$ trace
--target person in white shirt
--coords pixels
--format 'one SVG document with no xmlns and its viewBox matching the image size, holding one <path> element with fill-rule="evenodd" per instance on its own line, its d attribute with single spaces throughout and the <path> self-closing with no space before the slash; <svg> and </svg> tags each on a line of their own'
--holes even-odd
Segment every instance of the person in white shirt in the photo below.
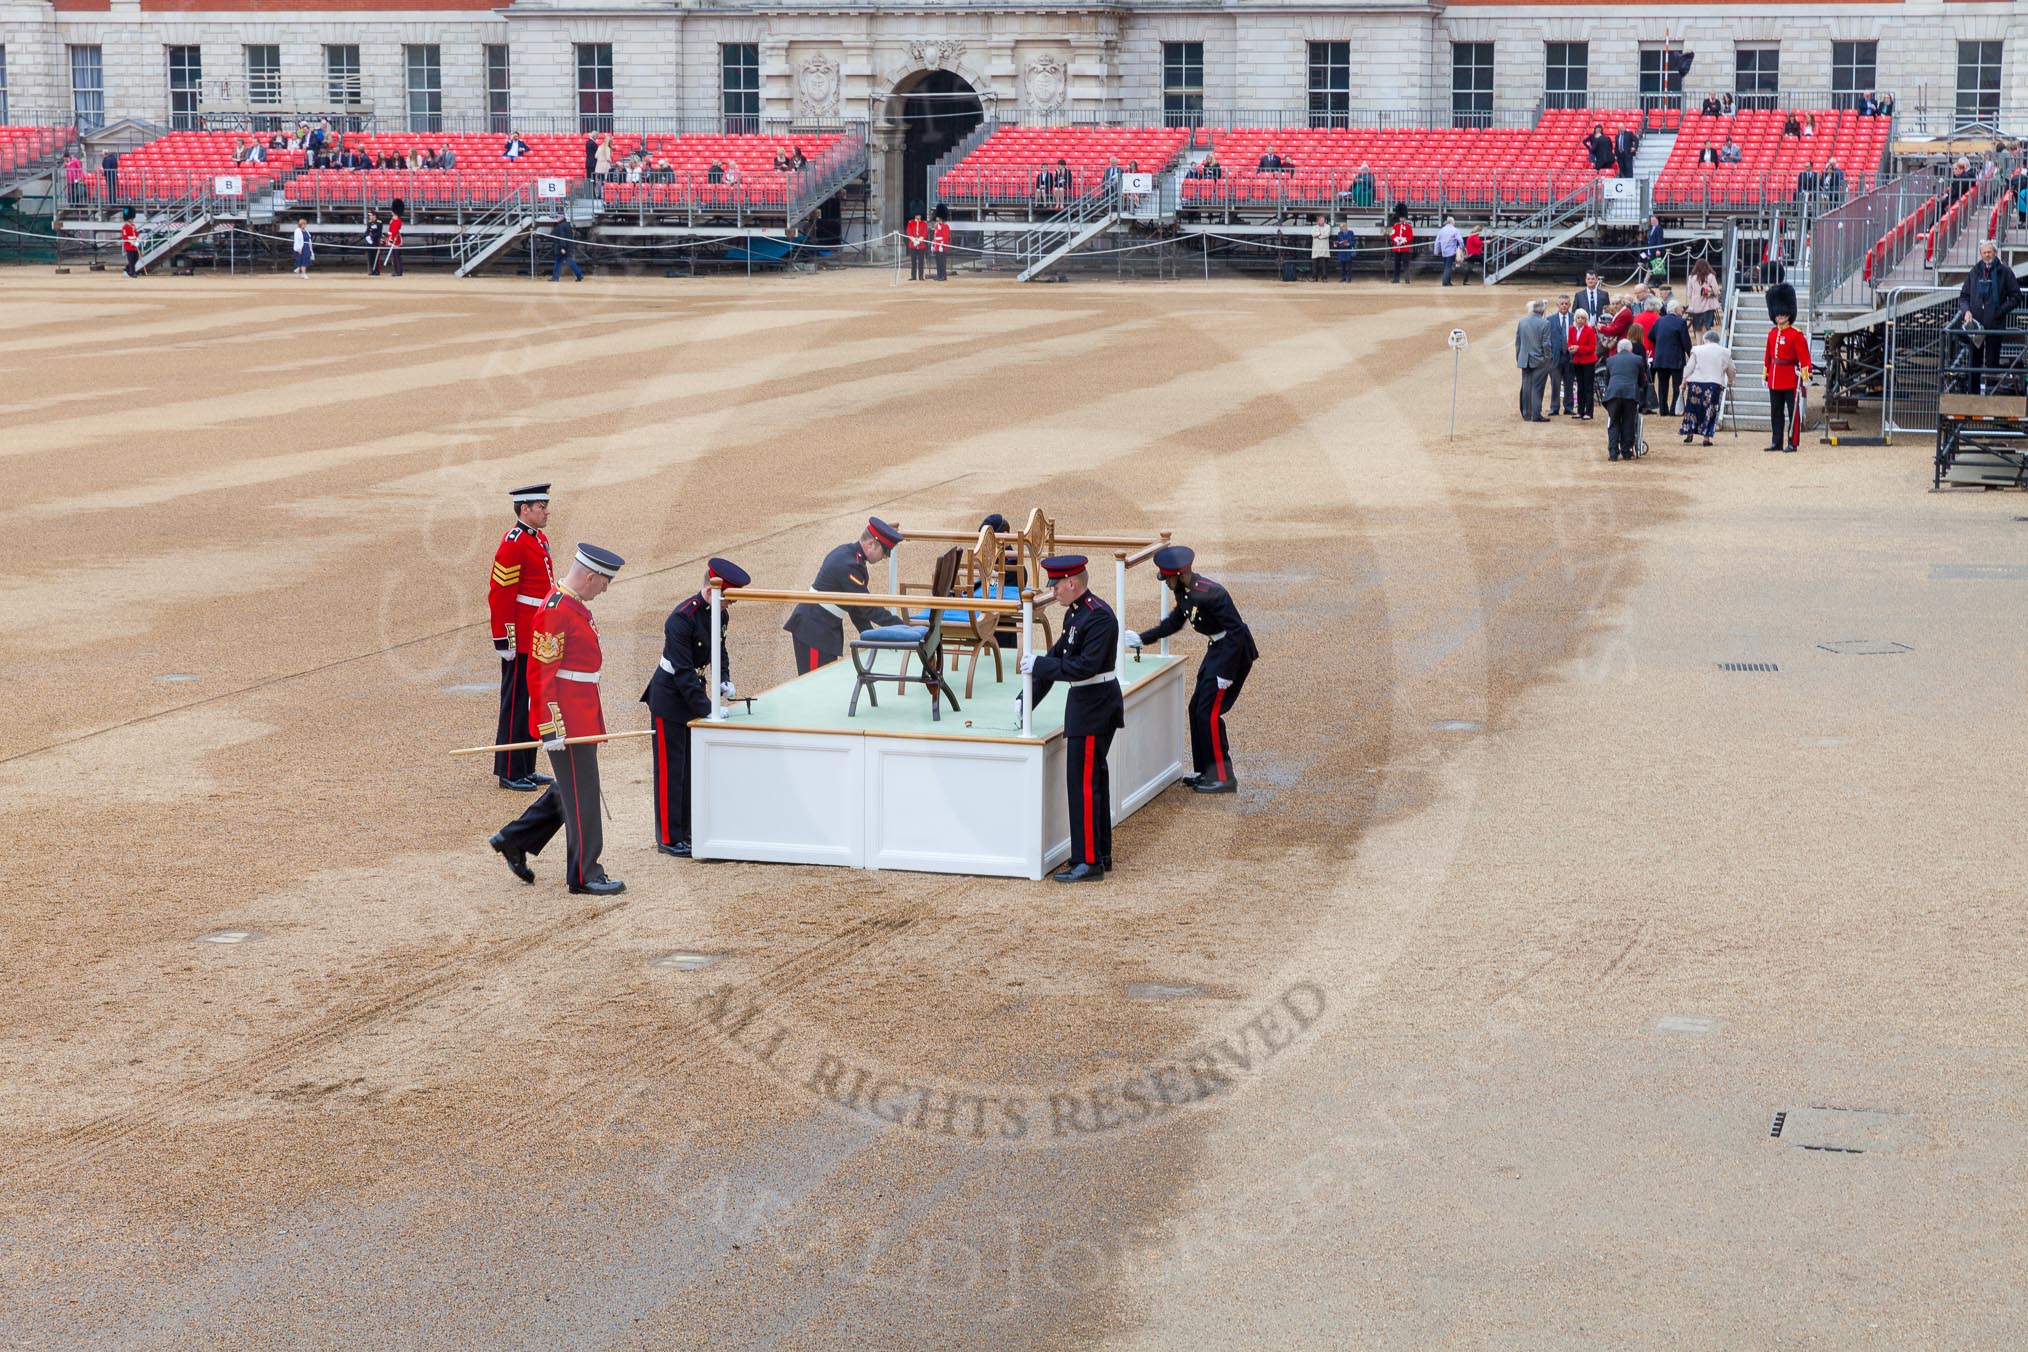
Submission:
<svg viewBox="0 0 2028 1352">
<path fill-rule="evenodd" d="M 1310 251 L 1312 280 L 1318 282 L 1327 281 L 1331 251 L 1331 233 L 1325 217 L 1320 215 L 1315 218 L 1311 233 L 1311 247 Z"/>
<path fill-rule="evenodd" d="M 292 235 L 292 251 L 294 263 L 294 275 L 307 278 L 313 259 L 313 246 L 306 218 L 299 217 Z"/>
<path fill-rule="evenodd" d="M 1434 251 L 1443 263 L 1442 286 L 1451 286 L 1453 270 L 1457 256 L 1462 246 L 1462 233 L 1455 224 L 1453 216 L 1446 215 L 1442 225 L 1435 237 Z"/>
<path fill-rule="evenodd" d="M 1721 402 L 1735 375 L 1735 363 L 1716 327 L 1705 330 L 1702 341 L 1693 346 L 1684 371 L 1685 391 L 1685 413 L 1679 430 L 1684 444 L 1689 444 L 1695 436 L 1702 436 L 1704 446 L 1710 446 Z"/>
</svg>

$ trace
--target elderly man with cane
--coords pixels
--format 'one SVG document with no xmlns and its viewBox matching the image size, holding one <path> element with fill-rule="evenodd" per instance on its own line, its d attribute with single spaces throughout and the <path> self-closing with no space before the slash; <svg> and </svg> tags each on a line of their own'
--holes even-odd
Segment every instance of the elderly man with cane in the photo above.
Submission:
<svg viewBox="0 0 2028 1352">
<path fill-rule="evenodd" d="M 1977 376 L 1979 392 L 1987 393 L 1996 381 L 2001 362 L 2002 348 L 2011 315 L 2020 307 L 2022 298 L 2019 283 L 2013 271 L 1999 259 L 1995 243 L 1991 239 L 1980 242 L 1978 262 L 1970 269 L 1960 290 L 1958 321 L 1979 354 Z"/>
</svg>

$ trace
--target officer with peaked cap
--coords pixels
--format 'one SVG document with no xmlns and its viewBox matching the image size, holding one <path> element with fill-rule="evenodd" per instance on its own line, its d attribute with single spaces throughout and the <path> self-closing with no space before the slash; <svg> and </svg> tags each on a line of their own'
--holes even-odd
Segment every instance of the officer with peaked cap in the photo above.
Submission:
<svg viewBox="0 0 2028 1352">
<path fill-rule="evenodd" d="M 538 610 L 530 638 L 531 719 L 555 774 L 555 781 L 518 819 L 493 836 L 489 842 L 524 883 L 535 881 L 526 856 L 539 853 L 561 826 L 567 835 L 566 877 L 570 892 L 609 896 L 624 891 L 624 883 L 607 877 L 598 860 L 602 851 L 601 796 L 596 742 L 569 744 L 568 739 L 603 735 L 606 731 L 598 689 L 603 660 L 596 628 L 587 603 L 602 594 L 625 560 L 595 545 L 578 544 L 571 568 Z"/>
<path fill-rule="evenodd" d="M 802 674 L 839 659 L 844 653 L 843 620 L 850 616 L 858 632 L 904 622 L 884 607 L 805 603 L 795 606 L 783 628 L 791 635 L 797 673 Z M 838 546 L 827 554 L 810 589 L 815 591 L 868 593 L 870 566 L 884 561 L 904 538 L 898 530 L 874 516 L 858 540 Z"/>
<path fill-rule="evenodd" d="M 1157 550 L 1152 559 L 1161 577 L 1169 584 L 1176 602 L 1159 625 L 1128 637 L 1128 646 L 1137 649 L 1179 632 L 1186 621 L 1209 639 L 1188 710 L 1196 774 L 1185 781 L 1198 793 L 1234 793 L 1237 787 L 1224 717 L 1238 699 L 1258 652 L 1251 633 L 1224 587 L 1194 571 L 1194 550 L 1173 544 Z"/>
<path fill-rule="evenodd" d="M 1034 700 L 1038 708 L 1056 682 L 1069 686 L 1065 709 L 1066 773 L 1071 850 L 1066 867 L 1051 877 L 1063 883 L 1101 881 L 1112 866 L 1110 789 L 1107 757 L 1115 732 L 1124 726 L 1123 694 L 1116 675 L 1120 626 L 1111 608 L 1089 590 L 1086 557 L 1066 554 L 1041 561 L 1056 601 L 1065 606 L 1061 633 L 1046 655 L 1022 657 L 1019 670 L 1035 677 Z"/>
<path fill-rule="evenodd" d="M 683 859 L 691 856 L 690 720 L 708 717 L 712 709 L 708 681 L 716 678 L 721 695 L 730 700 L 734 693 L 725 636 L 733 590 L 747 585 L 751 579 L 745 570 L 723 558 L 709 559 L 702 590 L 677 605 L 665 620 L 662 657 L 641 698 L 649 706 L 653 722 L 656 768 L 653 789 L 657 850 Z M 710 607 L 706 593 L 715 584 L 725 589 L 720 617 L 719 667 L 715 675 L 710 672 Z"/>
<path fill-rule="evenodd" d="M 545 530 L 549 515 L 550 484 L 527 485 L 509 491 L 516 522 L 505 533 L 496 549 L 489 587 L 490 631 L 494 648 L 502 663 L 501 690 L 496 743 L 509 744 L 533 740 L 529 719 L 528 642 L 535 615 L 553 589 L 555 575 Z M 494 754 L 494 772 L 502 788 L 535 793 L 552 780 L 537 772 L 534 748 Z"/>
</svg>

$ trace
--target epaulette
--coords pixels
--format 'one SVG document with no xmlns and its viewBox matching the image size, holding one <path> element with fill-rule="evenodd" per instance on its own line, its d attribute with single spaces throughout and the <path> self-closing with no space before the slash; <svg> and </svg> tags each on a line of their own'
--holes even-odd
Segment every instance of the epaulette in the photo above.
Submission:
<svg viewBox="0 0 2028 1352">
<path fill-rule="evenodd" d="M 510 542 L 517 539 L 526 532 L 525 524 L 517 522 L 515 526 L 511 527 L 505 539 Z"/>
<path fill-rule="evenodd" d="M 563 593 L 559 591 L 552 591 L 544 604 L 546 609 L 555 609 L 561 601 Z"/>
</svg>

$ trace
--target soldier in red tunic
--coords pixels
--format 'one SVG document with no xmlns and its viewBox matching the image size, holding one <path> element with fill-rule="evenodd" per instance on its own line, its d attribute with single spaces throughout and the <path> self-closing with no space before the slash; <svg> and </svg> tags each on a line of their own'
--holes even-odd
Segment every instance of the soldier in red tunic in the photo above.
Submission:
<svg viewBox="0 0 2028 1352">
<path fill-rule="evenodd" d="M 1793 313 L 1775 313 L 1774 326 L 1767 337 L 1764 354 L 1764 373 L 1770 397 L 1771 444 L 1763 450 L 1794 452 L 1800 442 L 1801 422 L 1797 405 L 1800 388 L 1811 376 L 1811 361 L 1808 337 L 1792 325 Z"/>
<path fill-rule="evenodd" d="M 942 281 L 947 280 L 947 258 L 951 237 L 951 230 L 948 220 L 940 218 L 931 231 L 931 246 L 936 265 L 936 280 Z"/>
<path fill-rule="evenodd" d="M 556 780 L 520 817 L 492 837 L 489 842 L 524 883 L 535 880 L 526 856 L 539 853 L 561 826 L 567 833 L 567 880 L 570 892 L 609 896 L 624 891 L 624 883 L 607 877 L 598 860 L 602 849 L 601 800 L 596 743 L 567 744 L 567 739 L 606 733 L 598 690 L 603 658 L 588 602 L 601 594 L 624 562 L 619 556 L 593 545 L 579 544 L 571 569 L 539 610 L 530 637 L 531 718 L 554 771 Z"/>
<path fill-rule="evenodd" d="M 509 497 L 517 519 L 501 538 L 493 562 L 489 590 L 490 629 L 494 648 L 503 663 L 496 743 L 506 744 L 531 740 L 529 674 L 529 641 L 537 612 L 554 590 L 553 564 L 544 530 L 549 516 L 550 484 L 544 483 L 513 489 Z M 502 788 L 534 793 L 552 780 L 535 772 L 536 753 L 531 749 L 495 752 L 494 771 Z"/>
<path fill-rule="evenodd" d="M 1391 282 L 1407 284 L 1412 256 L 1414 234 L 1413 227 L 1405 216 L 1399 216 L 1389 226 L 1389 238 L 1392 251 L 1392 269 Z"/>
<path fill-rule="evenodd" d="M 138 265 L 140 255 L 138 230 L 135 224 L 135 210 L 130 206 L 123 210 L 121 233 L 122 246 L 125 259 L 125 272 L 128 277 L 140 276 Z"/>
<path fill-rule="evenodd" d="M 925 258 L 930 230 L 919 212 L 908 221 L 905 229 L 906 245 L 909 254 L 911 280 L 923 280 L 925 275 Z"/>
</svg>

